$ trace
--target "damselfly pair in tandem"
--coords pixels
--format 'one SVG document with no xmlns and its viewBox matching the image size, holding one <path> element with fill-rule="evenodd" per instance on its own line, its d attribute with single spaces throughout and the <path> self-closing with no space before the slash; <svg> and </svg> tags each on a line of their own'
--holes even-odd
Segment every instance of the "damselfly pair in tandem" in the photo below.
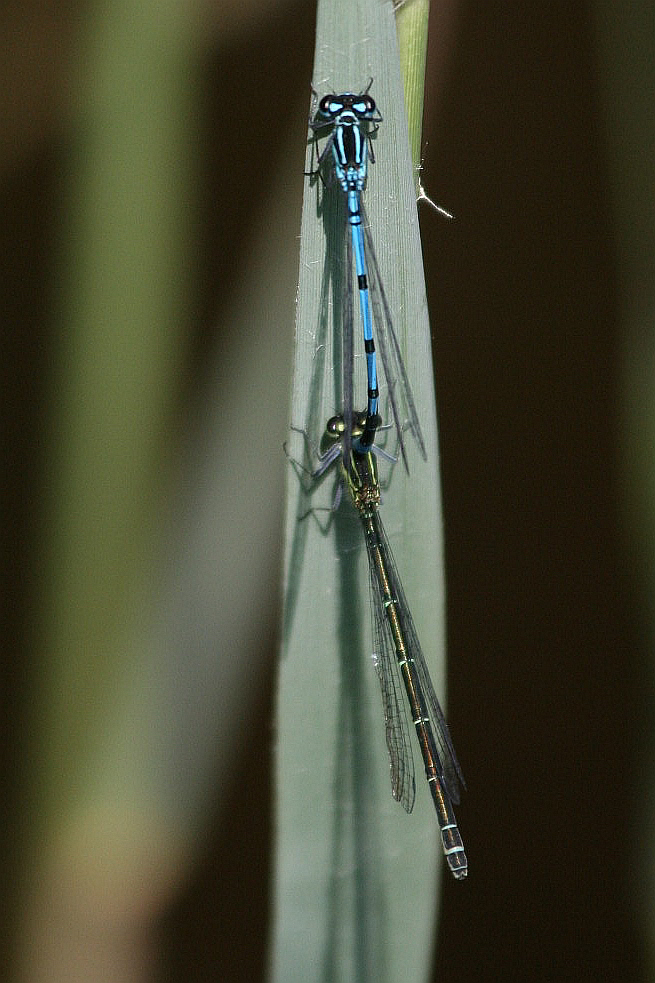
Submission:
<svg viewBox="0 0 655 983">
<path fill-rule="evenodd" d="M 337 508 L 343 486 L 363 525 L 370 572 L 375 666 L 381 688 L 393 796 L 411 813 L 415 798 L 415 775 L 408 719 L 401 690 L 405 692 L 439 823 L 443 848 L 449 868 L 457 880 L 467 877 L 467 860 L 454 812 L 464 780 L 444 716 L 438 702 L 380 514 L 380 489 L 376 457 L 395 459 L 376 442 L 381 426 L 376 354 L 376 340 L 380 351 L 392 424 L 405 468 L 409 471 L 404 435 L 411 432 L 424 459 L 426 451 L 416 408 L 380 272 L 362 196 L 366 185 L 369 161 L 374 162 L 373 139 L 383 118 L 369 92 L 372 80 L 363 92 L 323 95 L 309 122 L 315 143 L 326 137 L 315 167 L 309 173 L 327 184 L 336 182 L 345 197 L 345 218 L 341 252 L 343 295 L 341 307 L 343 412 L 329 420 L 323 437 L 328 449 L 313 452 L 318 462 L 309 471 L 314 481 L 339 462 L 341 484 L 333 507 Z M 353 288 L 353 253 L 366 358 L 367 410 L 358 413 L 353 407 L 354 337 Z"/>
</svg>

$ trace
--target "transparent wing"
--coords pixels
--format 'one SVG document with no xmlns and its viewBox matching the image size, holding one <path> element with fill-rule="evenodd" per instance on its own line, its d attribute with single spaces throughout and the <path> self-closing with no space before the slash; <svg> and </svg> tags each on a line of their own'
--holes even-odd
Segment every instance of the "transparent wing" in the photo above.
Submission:
<svg viewBox="0 0 655 983">
<path fill-rule="evenodd" d="M 434 689 L 400 579 L 382 521 L 378 513 L 375 517 L 374 521 L 392 595 L 397 601 L 396 610 L 405 641 L 408 657 L 413 659 L 427 706 L 427 713 L 442 771 L 439 777 L 453 803 L 458 804 L 460 800 L 459 790 L 466 787 L 447 724 L 435 693 Z"/>
<path fill-rule="evenodd" d="M 394 422 L 399 438 L 401 452 L 406 470 L 409 470 L 403 436 L 406 422 L 417 441 L 423 460 L 427 459 L 426 451 L 417 411 L 410 384 L 404 364 L 398 339 L 394 329 L 391 311 L 381 279 L 373 241 L 363 202 L 361 208 L 365 237 L 370 294 L 377 341 L 383 367 Z"/>
<path fill-rule="evenodd" d="M 374 663 L 380 684 L 384 714 L 386 739 L 390 760 L 392 795 L 409 814 L 412 810 L 415 798 L 415 774 L 408 718 L 402 693 L 403 686 L 400 676 L 389 625 L 384 610 L 380 585 L 376 575 L 374 561 L 369 551 L 369 570 L 371 582 L 371 617 L 374 645 Z"/>
<path fill-rule="evenodd" d="M 354 360 L 354 324 L 353 301 L 353 256 L 352 241 L 349 224 L 345 221 L 345 242 L 346 264 L 342 271 L 343 285 L 342 328 L 343 413 L 345 426 L 343 441 L 343 456 L 346 461 L 350 459 L 353 419 L 353 382 Z"/>
</svg>

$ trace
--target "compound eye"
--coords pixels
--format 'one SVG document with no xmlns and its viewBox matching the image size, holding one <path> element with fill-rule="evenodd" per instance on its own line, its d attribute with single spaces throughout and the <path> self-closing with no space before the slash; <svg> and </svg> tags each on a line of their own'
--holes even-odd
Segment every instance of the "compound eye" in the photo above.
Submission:
<svg viewBox="0 0 655 983">
<path fill-rule="evenodd" d="M 366 117 L 375 114 L 376 106 L 374 101 L 370 96 L 364 95 L 357 98 L 357 101 L 353 103 L 353 111 L 360 117 Z"/>
<path fill-rule="evenodd" d="M 330 94 L 323 97 L 319 103 L 318 110 L 323 116 L 330 117 L 335 117 L 343 110 L 343 102 L 334 95 Z"/>
<path fill-rule="evenodd" d="M 342 416 L 336 415 L 329 419 L 326 428 L 328 435 L 335 437 L 341 437 L 344 432 L 344 421 Z"/>
</svg>

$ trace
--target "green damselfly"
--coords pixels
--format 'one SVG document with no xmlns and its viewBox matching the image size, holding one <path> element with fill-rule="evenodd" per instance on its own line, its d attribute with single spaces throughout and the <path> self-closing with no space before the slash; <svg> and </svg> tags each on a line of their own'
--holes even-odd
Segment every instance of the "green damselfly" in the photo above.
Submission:
<svg viewBox="0 0 655 983">
<path fill-rule="evenodd" d="M 371 429 L 371 419 L 365 412 L 353 414 L 352 432 L 346 446 L 344 416 L 337 415 L 328 420 L 324 440 L 328 448 L 318 455 L 318 466 L 311 473 L 313 479 L 319 478 L 339 459 L 341 464 L 342 480 L 334 507 L 338 507 L 342 487 L 346 487 L 350 499 L 362 522 L 367 550 L 373 599 L 372 610 L 375 667 L 381 687 L 391 774 L 392 794 L 408 813 L 412 811 L 415 798 L 415 776 L 408 719 L 401 691 L 404 687 L 438 820 L 444 853 L 449 867 L 455 878 L 462 879 L 467 876 L 467 860 L 453 807 L 459 803 L 459 791 L 465 784 L 446 721 L 437 698 L 380 514 L 380 487 L 375 453 L 390 456 L 373 445 L 361 446 L 360 437 Z"/>
</svg>

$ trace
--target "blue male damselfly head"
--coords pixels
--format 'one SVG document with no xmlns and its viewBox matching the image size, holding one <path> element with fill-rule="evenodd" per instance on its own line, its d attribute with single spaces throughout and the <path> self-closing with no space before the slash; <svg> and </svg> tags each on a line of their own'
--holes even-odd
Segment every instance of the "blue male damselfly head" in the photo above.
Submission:
<svg viewBox="0 0 655 983">
<path fill-rule="evenodd" d="M 359 93 L 348 92 L 340 93 L 329 93 L 320 99 L 312 124 L 314 128 L 320 128 L 331 124 L 356 125 L 361 122 L 369 122 L 378 123 L 383 120 L 374 100 L 368 93 L 374 80 L 371 78 L 365 89 Z"/>
<path fill-rule="evenodd" d="M 317 111 L 326 123 L 334 121 L 344 112 L 350 111 L 360 120 L 371 120 L 376 117 L 377 109 L 375 101 L 367 94 L 342 93 L 344 94 L 328 94 L 320 100 Z"/>
</svg>

